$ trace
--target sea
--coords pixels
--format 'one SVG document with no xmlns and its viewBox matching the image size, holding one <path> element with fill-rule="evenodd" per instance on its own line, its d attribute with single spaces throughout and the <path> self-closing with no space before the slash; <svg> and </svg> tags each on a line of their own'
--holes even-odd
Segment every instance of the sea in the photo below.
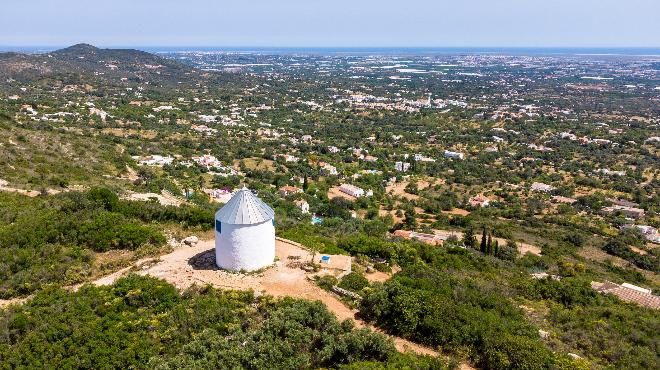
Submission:
<svg viewBox="0 0 660 370">
<path fill-rule="evenodd" d="M 192 52 L 225 53 L 278 54 L 342 55 L 481 55 L 552 56 L 625 56 L 660 57 L 660 47 L 281 47 L 195 46 L 120 46 L 108 46 L 114 49 L 136 49 L 154 53 L 188 53 Z M 0 46 L 0 52 L 41 53 L 47 53 L 67 46 Z"/>
</svg>

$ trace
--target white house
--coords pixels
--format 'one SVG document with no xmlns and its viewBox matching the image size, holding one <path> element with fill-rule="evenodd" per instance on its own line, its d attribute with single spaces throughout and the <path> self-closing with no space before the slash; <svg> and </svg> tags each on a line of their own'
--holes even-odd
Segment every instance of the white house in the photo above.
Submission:
<svg viewBox="0 0 660 370">
<path fill-rule="evenodd" d="M 410 167 L 410 163 L 399 161 L 398 160 L 395 164 L 395 170 L 401 172 L 406 172 L 408 171 Z"/>
<path fill-rule="evenodd" d="M 285 159 L 285 162 L 294 162 L 294 163 L 299 161 L 299 158 L 295 156 L 287 154 L 283 154 L 285 155 L 279 155 Z"/>
<path fill-rule="evenodd" d="M 627 172 L 623 171 L 616 171 L 604 168 L 605 169 L 598 169 L 594 172 L 600 173 L 605 175 L 616 176 L 625 176 Z"/>
<path fill-rule="evenodd" d="M 469 203 L 471 206 L 476 208 L 481 207 L 487 207 L 490 203 L 490 199 L 486 198 L 487 197 L 480 195 L 475 196 L 469 199 Z"/>
<path fill-rule="evenodd" d="M 285 197 L 294 194 L 302 193 L 303 189 L 298 188 L 294 186 L 292 186 L 287 185 L 279 188 L 279 194 L 283 197 Z"/>
<path fill-rule="evenodd" d="M 143 157 L 135 156 L 131 157 L 139 162 L 140 165 L 155 166 L 159 166 L 170 165 L 174 162 L 174 158 L 170 156 L 153 155 L 149 156 Z"/>
<path fill-rule="evenodd" d="M 554 186 L 538 182 L 534 182 L 531 186 L 531 190 L 539 192 L 550 192 L 556 189 Z"/>
<path fill-rule="evenodd" d="M 222 164 L 215 156 L 207 154 L 205 154 L 201 156 L 196 156 L 192 157 L 193 161 L 194 161 L 200 166 L 208 169 L 217 168 L 221 168 Z"/>
<path fill-rule="evenodd" d="M 153 111 L 158 112 L 172 110 L 178 110 L 178 108 L 171 106 L 161 106 L 153 108 Z"/>
<path fill-rule="evenodd" d="M 365 195 L 365 191 L 363 189 L 351 184 L 342 184 L 339 189 L 342 192 L 349 195 L 357 198 Z"/>
<path fill-rule="evenodd" d="M 303 200 L 298 200 L 294 202 L 301 210 L 302 213 L 305 214 L 309 214 L 309 209 L 310 207 L 307 201 Z"/>
<path fill-rule="evenodd" d="M 319 164 L 321 168 L 322 172 L 328 175 L 336 176 L 339 174 L 336 167 L 331 165 L 330 164 L 321 162 Z"/>
<path fill-rule="evenodd" d="M 563 132 L 559 134 L 562 139 L 567 139 L 573 141 L 577 140 L 577 136 L 568 132 Z"/>
<path fill-rule="evenodd" d="M 445 150 L 444 153 L 444 157 L 449 158 L 455 159 L 459 159 L 463 160 L 464 158 L 464 154 L 462 153 Z"/>
<path fill-rule="evenodd" d="M 229 201 L 215 214 L 215 250 L 217 266 L 223 269 L 238 271 L 253 271 L 272 265 L 275 258 L 275 228 L 274 211 L 245 187 L 235 193 Z"/>
<path fill-rule="evenodd" d="M 435 162 L 437 161 L 433 158 L 424 156 L 423 154 L 419 153 L 418 153 L 414 155 L 414 157 L 415 161 L 422 162 Z"/>
</svg>

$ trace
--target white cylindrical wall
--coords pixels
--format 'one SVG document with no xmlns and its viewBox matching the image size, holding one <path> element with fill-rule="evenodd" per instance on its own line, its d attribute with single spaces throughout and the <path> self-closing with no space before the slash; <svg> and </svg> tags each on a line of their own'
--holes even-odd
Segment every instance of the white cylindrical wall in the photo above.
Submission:
<svg viewBox="0 0 660 370">
<path fill-rule="evenodd" d="M 222 223 L 220 228 L 221 232 L 219 234 L 217 226 L 215 232 L 215 241 L 216 263 L 219 268 L 236 271 L 252 271 L 267 267 L 274 263 L 275 255 L 275 230 L 272 219 L 258 224 L 245 224 L 247 225 Z"/>
</svg>

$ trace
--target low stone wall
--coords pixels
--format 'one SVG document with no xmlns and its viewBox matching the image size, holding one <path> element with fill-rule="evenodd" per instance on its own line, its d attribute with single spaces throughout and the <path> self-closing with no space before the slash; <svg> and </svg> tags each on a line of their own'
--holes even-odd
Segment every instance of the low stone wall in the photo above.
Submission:
<svg viewBox="0 0 660 370">
<path fill-rule="evenodd" d="M 276 241 L 278 241 L 296 246 L 297 247 L 307 250 L 307 248 L 303 245 L 297 242 L 290 240 L 286 239 L 276 236 Z"/>
<path fill-rule="evenodd" d="M 332 291 L 338 294 L 343 296 L 347 296 L 357 300 L 361 300 L 362 298 L 361 296 L 356 293 L 347 290 L 339 287 L 337 286 L 332 286 Z"/>
</svg>

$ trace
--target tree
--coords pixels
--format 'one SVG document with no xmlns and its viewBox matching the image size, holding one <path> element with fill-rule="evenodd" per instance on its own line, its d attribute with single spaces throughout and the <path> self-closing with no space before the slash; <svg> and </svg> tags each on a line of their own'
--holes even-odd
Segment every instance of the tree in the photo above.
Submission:
<svg viewBox="0 0 660 370">
<path fill-rule="evenodd" d="M 118 208 L 119 202 L 118 196 L 107 188 L 93 188 L 88 191 L 87 195 L 89 199 L 102 206 L 105 210 L 110 211 L 114 211 Z"/>
<path fill-rule="evenodd" d="M 486 339 L 485 352 L 483 355 L 482 366 L 491 369 L 549 369 L 553 359 L 552 352 L 546 348 L 536 340 L 526 337 L 507 334 L 489 337 Z"/>
<path fill-rule="evenodd" d="M 191 179 L 185 179 L 181 181 L 182 187 L 183 185 L 184 193 L 186 198 L 190 198 L 195 188 L 195 181 Z"/>
<path fill-rule="evenodd" d="M 494 248 L 491 234 L 489 232 L 488 236 L 487 243 L 488 254 L 494 254 Z"/>
<path fill-rule="evenodd" d="M 417 227 L 416 214 L 416 213 L 413 208 L 413 210 L 406 209 L 405 214 L 404 223 L 409 229 L 413 229 Z"/>
<path fill-rule="evenodd" d="M 419 190 L 418 189 L 418 185 L 416 181 L 411 181 L 406 185 L 405 189 L 404 189 L 406 193 L 413 194 L 418 194 Z"/>
<path fill-rule="evenodd" d="M 498 247 L 498 254 L 495 256 L 503 260 L 513 261 L 517 258 L 518 254 L 518 250 L 517 245 L 514 240 L 508 240 L 506 245 Z"/>
<path fill-rule="evenodd" d="M 138 172 L 139 179 L 144 182 L 148 188 L 151 182 L 155 177 L 155 174 L 150 168 L 143 166 L 139 168 L 137 172 Z"/>
<path fill-rule="evenodd" d="M 488 246 L 487 243 L 487 237 L 486 228 L 484 227 L 482 231 L 482 235 L 480 247 L 480 251 L 483 253 L 487 253 Z"/>
<path fill-rule="evenodd" d="M 476 244 L 476 237 L 475 237 L 473 229 L 471 227 L 466 230 L 466 231 L 463 236 L 463 244 L 465 247 L 474 248 Z"/>
<path fill-rule="evenodd" d="M 339 283 L 339 287 L 358 293 L 364 288 L 368 286 L 369 284 L 368 280 L 361 274 L 356 272 L 351 272 L 341 279 Z"/>
</svg>

